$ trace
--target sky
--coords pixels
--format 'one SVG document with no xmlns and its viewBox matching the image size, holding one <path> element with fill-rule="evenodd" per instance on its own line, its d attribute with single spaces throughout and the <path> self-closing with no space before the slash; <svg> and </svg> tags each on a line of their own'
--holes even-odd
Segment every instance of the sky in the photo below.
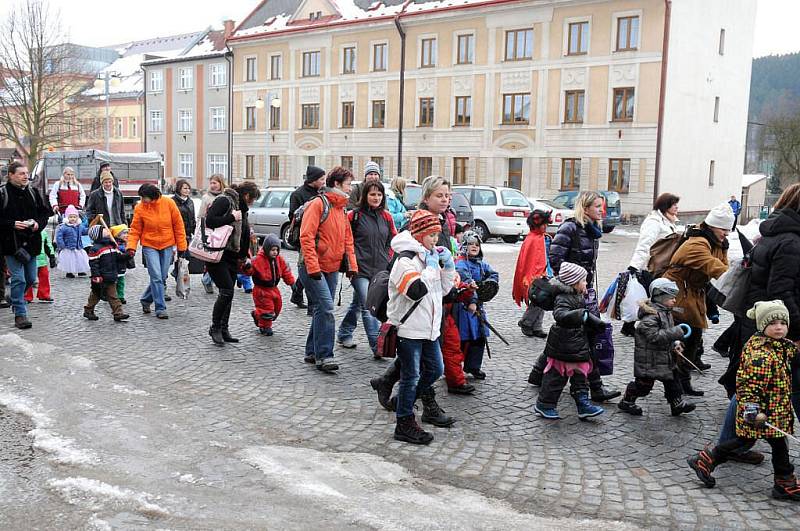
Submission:
<svg viewBox="0 0 800 531">
<path fill-rule="evenodd" d="M 70 34 L 70 40 L 75 43 L 96 46 L 115 44 L 136 40 L 201 30 L 210 25 L 218 29 L 222 27 L 222 21 L 229 18 L 239 22 L 258 4 L 260 0 L 47 0 L 52 8 L 60 10 L 63 24 Z M 800 17 L 800 0 L 758 0 L 754 48 L 754 57 L 800 51 L 800 33 L 797 29 L 797 21 Z M 0 19 L 4 18 L 10 7 L 20 0 L 0 0 Z"/>
</svg>

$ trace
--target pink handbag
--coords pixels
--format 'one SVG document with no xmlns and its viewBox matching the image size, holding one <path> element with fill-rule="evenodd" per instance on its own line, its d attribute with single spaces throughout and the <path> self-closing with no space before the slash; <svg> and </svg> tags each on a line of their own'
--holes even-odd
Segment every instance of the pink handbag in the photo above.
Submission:
<svg viewBox="0 0 800 531">
<path fill-rule="evenodd" d="M 205 219 L 202 219 L 194 234 L 188 248 L 189 253 L 196 258 L 202 261 L 212 263 L 219 263 L 223 254 L 234 228 L 230 225 L 224 225 L 215 229 L 210 229 L 205 227 Z"/>
</svg>

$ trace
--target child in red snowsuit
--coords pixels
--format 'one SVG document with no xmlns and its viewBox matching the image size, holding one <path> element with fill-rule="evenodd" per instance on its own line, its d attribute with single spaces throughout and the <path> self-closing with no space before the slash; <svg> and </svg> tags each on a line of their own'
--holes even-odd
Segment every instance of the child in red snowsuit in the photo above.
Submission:
<svg viewBox="0 0 800 531">
<path fill-rule="evenodd" d="M 272 323 L 280 314 L 282 307 L 282 299 L 278 284 L 282 278 L 287 285 L 294 286 L 295 279 L 288 264 L 280 254 L 280 242 L 276 236 L 270 234 L 265 238 L 262 248 L 258 253 L 247 272 L 252 276 L 254 287 L 252 293 L 255 309 L 251 314 L 262 335 L 273 336 Z"/>
</svg>

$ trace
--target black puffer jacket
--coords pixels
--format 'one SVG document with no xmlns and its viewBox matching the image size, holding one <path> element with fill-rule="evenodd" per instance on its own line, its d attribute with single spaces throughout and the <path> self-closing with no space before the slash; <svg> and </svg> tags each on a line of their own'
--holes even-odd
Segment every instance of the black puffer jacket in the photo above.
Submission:
<svg viewBox="0 0 800 531">
<path fill-rule="evenodd" d="M 557 275 L 563 262 L 570 262 L 581 266 L 588 271 L 587 284 L 592 285 L 596 269 L 596 263 L 599 245 L 599 239 L 602 235 L 602 231 L 599 226 L 593 224 L 584 226 L 579 225 L 573 217 L 563 222 L 560 226 L 550 245 L 549 256 L 550 262 L 553 272 Z"/>
<path fill-rule="evenodd" d="M 573 288 L 562 283 L 556 279 L 551 279 L 556 295 L 553 313 L 555 322 L 550 328 L 544 353 L 548 357 L 567 362 L 584 362 L 590 360 L 590 345 L 588 337 L 589 332 L 594 333 L 603 323 L 600 318 L 588 312 L 583 294 L 577 293 Z"/>
<path fill-rule="evenodd" d="M 634 376 L 638 378 L 649 378 L 663 380 L 672 380 L 675 361 L 673 350 L 674 342 L 683 338 L 683 331 L 681 327 L 675 325 L 671 310 L 657 303 L 646 301 L 641 303 L 638 315 L 639 321 L 636 327 L 634 358 Z"/>
<path fill-rule="evenodd" d="M 173 199 L 177 206 L 183 220 L 186 235 L 188 241 L 191 241 L 196 229 L 196 220 L 194 203 L 191 198 L 183 198 L 177 194 L 173 195 Z"/>
<path fill-rule="evenodd" d="M 0 193 L 0 248 L 5 256 L 13 255 L 19 247 L 24 247 L 29 254 L 34 258 L 41 253 L 42 241 L 41 233 L 46 227 L 49 216 L 52 215 L 52 211 L 43 199 L 38 189 L 34 189 L 29 185 L 22 189 L 8 182 Z M 38 225 L 37 230 L 27 229 L 21 231 L 14 229 L 16 221 L 23 221 L 34 219 Z M 7 199 L 3 201 L 3 194 L 7 194 Z"/>
<path fill-rule="evenodd" d="M 358 265 L 358 276 L 363 278 L 372 279 L 377 272 L 387 270 L 389 262 L 389 255 L 391 239 L 396 233 L 391 215 L 384 209 L 357 209 L 348 213 L 353 235 L 355 252 Z"/>
<path fill-rule="evenodd" d="M 290 205 L 288 215 L 290 220 L 292 220 L 297 209 L 311 199 L 320 194 L 321 190 L 313 187 L 307 184 L 303 184 L 296 189 L 290 196 Z"/>
</svg>

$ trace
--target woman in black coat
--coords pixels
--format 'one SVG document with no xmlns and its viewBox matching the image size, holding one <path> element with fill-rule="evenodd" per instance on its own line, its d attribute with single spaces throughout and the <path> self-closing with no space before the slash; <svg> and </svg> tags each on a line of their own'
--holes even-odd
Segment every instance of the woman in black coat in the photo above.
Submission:
<svg viewBox="0 0 800 531">
<path fill-rule="evenodd" d="M 599 246 L 599 240 L 602 236 L 602 228 L 599 224 L 603 216 L 603 197 L 596 192 L 584 191 L 579 194 L 575 202 L 574 217 L 568 219 L 561 224 L 550 245 L 549 254 L 550 263 L 554 274 L 558 274 L 562 263 L 569 262 L 582 266 L 588 273 L 587 280 L 589 301 L 587 305 L 594 308 L 593 313 L 599 314 L 597 309 L 596 292 L 592 287 L 596 274 L 596 264 Z M 619 391 L 605 389 L 596 366 L 588 376 L 592 402 L 608 401 L 621 395 Z M 543 373 L 546 363 L 546 355 L 542 353 L 537 360 L 527 381 L 533 385 L 541 385 Z"/>
<path fill-rule="evenodd" d="M 176 204 L 183 220 L 186 235 L 187 239 L 187 243 L 191 241 L 196 229 L 196 217 L 194 204 L 191 198 L 192 187 L 184 178 L 177 181 L 175 188 L 175 193 L 172 198 Z"/>
</svg>

